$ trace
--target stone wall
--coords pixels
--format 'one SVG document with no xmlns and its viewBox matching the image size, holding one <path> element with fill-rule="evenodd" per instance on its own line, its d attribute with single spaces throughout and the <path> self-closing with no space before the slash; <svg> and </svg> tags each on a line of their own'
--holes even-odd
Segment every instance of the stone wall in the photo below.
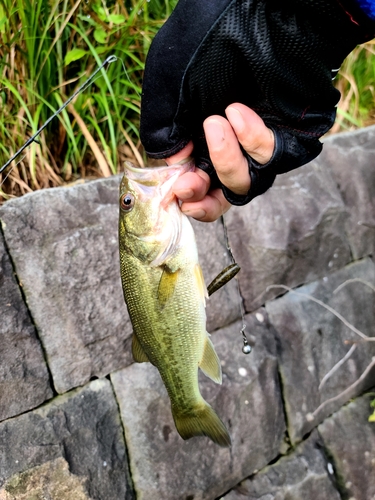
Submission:
<svg viewBox="0 0 375 500">
<path fill-rule="evenodd" d="M 248 357 L 242 353 L 240 304 L 235 280 L 208 300 L 208 327 L 224 369 L 222 387 L 201 376 L 202 395 L 217 409 L 232 434 L 232 449 L 219 448 L 206 438 L 194 438 L 184 443 L 174 428 L 168 398 L 157 371 L 149 364 L 134 364 L 130 352 L 131 326 L 122 297 L 119 270 L 117 232 L 119 176 L 66 188 L 40 191 L 6 203 L 0 209 L 0 398 L 0 500 L 84 499 L 101 500 L 189 500 L 240 499 L 283 500 L 370 500 L 375 498 L 375 424 L 367 422 L 375 394 L 375 369 L 370 369 L 375 355 L 375 344 L 358 335 L 373 335 L 375 303 L 375 266 L 372 259 L 375 242 L 375 127 L 327 139 L 323 154 L 313 163 L 279 177 L 272 189 L 246 207 L 234 208 L 226 215 L 229 236 L 235 256 L 242 268 L 238 281 L 246 311 L 247 331 L 254 349 Z M 194 224 L 204 273 L 207 283 L 229 263 L 221 223 Z M 352 349 L 352 356 L 319 388 L 322 378 Z"/>
</svg>

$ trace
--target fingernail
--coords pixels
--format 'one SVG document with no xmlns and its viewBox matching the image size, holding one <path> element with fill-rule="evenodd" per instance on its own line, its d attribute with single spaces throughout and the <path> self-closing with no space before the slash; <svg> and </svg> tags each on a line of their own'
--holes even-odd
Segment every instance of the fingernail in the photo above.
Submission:
<svg viewBox="0 0 375 500">
<path fill-rule="evenodd" d="M 187 200 L 193 197 L 194 193 L 195 192 L 191 189 L 181 189 L 175 191 L 175 195 L 178 196 L 176 197 L 182 200 Z"/>
<path fill-rule="evenodd" d="M 232 126 L 235 130 L 237 132 L 241 133 L 245 127 L 245 123 L 242 115 L 239 110 L 233 107 L 228 107 L 226 110 L 226 114 Z"/>
<path fill-rule="evenodd" d="M 196 219 L 201 219 L 205 217 L 206 216 L 206 212 L 202 209 L 192 210 L 186 210 L 182 209 L 182 212 L 186 215 L 190 217 L 192 217 Z"/>
<path fill-rule="evenodd" d="M 205 133 L 209 148 L 212 150 L 222 149 L 225 138 L 225 132 L 223 127 L 221 123 L 216 120 L 207 120 L 204 127 L 205 129 Z"/>
</svg>

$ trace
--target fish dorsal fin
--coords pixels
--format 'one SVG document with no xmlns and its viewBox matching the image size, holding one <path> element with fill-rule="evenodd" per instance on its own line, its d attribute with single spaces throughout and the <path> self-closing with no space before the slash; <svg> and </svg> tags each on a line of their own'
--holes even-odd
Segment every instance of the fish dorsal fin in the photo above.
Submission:
<svg viewBox="0 0 375 500">
<path fill-rule="evenodd" d="M 222 373 L 220 361 L 213 345 L 207 334 L 203 355 L 199 365 L 200 368 L 206 376 L 212 379 L 215 383 L 222 384 Z"/>
<path fill-rule="evenodd" d="M 165 265 L 160 279 L 158 290 L 158 302 L 162 309 L 173 295 L 176 285 L 178 277 L 179 271 L 178 269 L 176 272 L 170 272 Z"/>
<path fill-rule="evenodd" d="M 198 285 L 198 289 L 201 297 L 204 303 L 205 303 L 205 299 L 208 298 L 208 294 L 204 279 L 204 278 L 201 266 L 199 264 L 195 264 L 194 271 L 196 279 Z"/>
<path fill-rule="evenodd" d="M 135 333 L 133 333 L 132 340 L 132 352 L 134 360 L 139 363 L 145 362 L 149 362 L 148 356 L 147 356 L 142 347 Z"/>
</svg>

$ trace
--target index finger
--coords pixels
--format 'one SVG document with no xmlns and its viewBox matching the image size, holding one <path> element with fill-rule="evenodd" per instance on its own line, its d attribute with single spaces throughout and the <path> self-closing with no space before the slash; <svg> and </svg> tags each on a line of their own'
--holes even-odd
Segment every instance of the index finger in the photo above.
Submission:
<svg viewBox="0 0 375 500">
<path fill-rule="evenodd" d="M 174 194 L 182 201 L 186 201 L 193 202 L 202 200 L 205 196 L 209 189 L 210 185 L 210 179 L 207 173 L 206 173 L 200 169 L 196 169 L 196 171 L 192 172 L 188 172 L 182 175 L 178 178 L 174 184 L 173 189 Z"/>
<path fill-rule="evenodd" d="M 180 206 L 183 213 L 202 222 L 212 222 L 218 219 L 222 215 L 228 211 L 231 206 L 229 202 L 225 198 L 221 189 L 215 189 L 210 191 L 202 200 L 194 203 L 189 202 L 185 202 Z"/>
</svg>

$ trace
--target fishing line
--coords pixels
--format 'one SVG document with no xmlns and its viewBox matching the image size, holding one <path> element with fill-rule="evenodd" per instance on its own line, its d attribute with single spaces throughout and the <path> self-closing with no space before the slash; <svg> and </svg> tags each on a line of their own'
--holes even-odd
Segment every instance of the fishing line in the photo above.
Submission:
<svg viewBox="0 0 375 500">
<path fill-rule="evenodd" d="M 117 57 L 111 54 L 94 72 L 67 100 L 45 123 L 41 126 L 33 136 L 29 138 L 27 142 L 0 168 L 0 174 L 8 167 L 17 156 L 21 153 L 33 142 L 38 142 L 34 139 L 44 130 L 53 119 L 63 111 L 66 107 L 76 96 L 87 88 L 92 84 L 95 77 L 102 68 L 107 64 L 117 61 Z"/>
<path fill-rule="evenodd" d="M 123 70 L 128 80 L 132 85 L 135 91 L 139 98 L 141 98 L 141 94 L 140 94 L 131 80 L 125 66 L 124 61 L 120 58 L 116 58 L 121 62 Z"/>
<path fill-rule="evenodd" d="M 237 286 L 237 292 L 239 301 L 242 324 L 240 332 L 242 334 L 242 338 L 243 344 L 242 351 L 244 354 L 248 354 L 252 352 L 252 348 L 248 341 L 245 331 L 247 327 L 245 319 L 245 311 L 241 294 L 238 280 L 236 280 Z M 223 214 L 221 216 L 221 221 L 223 225 L 225 244 L 232 262 L 232 265 L 237 265 L 230 244 L 228 234 L 227 226 Z"/>
</svg>

